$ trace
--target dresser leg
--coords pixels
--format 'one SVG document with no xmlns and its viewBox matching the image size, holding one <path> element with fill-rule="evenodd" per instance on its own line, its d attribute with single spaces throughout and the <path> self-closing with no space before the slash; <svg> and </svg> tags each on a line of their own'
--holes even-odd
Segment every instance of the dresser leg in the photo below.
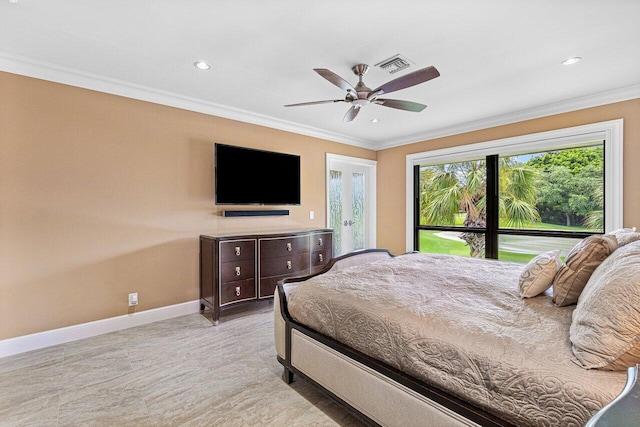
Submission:
<svg viewBox="0 0 640 427">
<path fill-rule="evenodd" d="M 282 376 L 282 380 L 287 384 L 291 384 L 294 380 L 294 375 L 292 371 L 285 367 L 283 370 Z"/>
<path fill-rule="evenodd" d="M 217 304 L 217 301 L 216 304 L 212 309 L 212 317 L 213 325 L 216 326 L 219 324 L 220 312 L 220 308 Z"/>
</svg>

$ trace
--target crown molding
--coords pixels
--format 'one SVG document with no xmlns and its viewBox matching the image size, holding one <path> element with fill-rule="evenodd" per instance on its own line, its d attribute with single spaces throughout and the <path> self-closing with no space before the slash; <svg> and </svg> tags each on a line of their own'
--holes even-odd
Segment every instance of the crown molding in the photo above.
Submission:
<svg viewBox="0 0 640 427">
<path fill-rule="evenodd" d="M 178 94 L 99 75 L 87 73 L 53 64 L 16 56 L 0 53 L 0 71 L 26 76 L 96 91 L 182 109 L 239 121 L 308 136 L 375 150 L 376 146 L 369 141 L 361 139 L 348 137 L 344 135 L 271 117 Z"/>
<path fill-rule="evenodd" d="M 451 126 L 441 128 L 382 143 L 377 143 L 287 121 L 181 95 L 94 74 L 87 73 L 53 64 L 22 57 L 0 53 L 0 71 L 12 73 L 115 95 L 239 121 L 312 137 L 374 150 L 380 150 L 513 123 L 633 99 L 640 98 L 640 84 L 527 109 Z"/>
<path fill-rule="evenodd" d="M 378 150 L 384 149 L 465 133 L 519 122 L 578 110 L 640 98 L 640 84 L 558 102 L 487 118 L 413 135 L 409 137 L 395 140 L 385 144 L 377 145 Z"/>
</svg>

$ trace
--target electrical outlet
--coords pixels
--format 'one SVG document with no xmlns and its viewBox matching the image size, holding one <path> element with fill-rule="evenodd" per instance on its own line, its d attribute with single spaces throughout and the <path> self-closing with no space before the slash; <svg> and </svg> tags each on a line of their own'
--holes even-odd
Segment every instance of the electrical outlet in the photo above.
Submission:
<svg viewBox="0 0 640 427">
<path fill-rule="evenodd" d="M 138 305 L 138 293 L 136 292 L 134 293 L 130 293 L 128 297 L 128 305 L 130 306 L 134 306 Z"/>
</svg>

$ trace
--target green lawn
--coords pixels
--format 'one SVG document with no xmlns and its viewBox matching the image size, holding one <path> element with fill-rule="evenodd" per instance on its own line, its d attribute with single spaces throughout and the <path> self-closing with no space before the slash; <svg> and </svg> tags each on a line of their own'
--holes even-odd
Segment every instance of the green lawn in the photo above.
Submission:
<svg viewBox="0 0 640 427">
<path fill-rule="evenodd" d="M 462 256 L 469 256 L 469 248 L 464 242 L 440 237 L 436 235 L 437 231 L 420 231 L 420 251 L 425 252 L 438 253 Z M 514 252 L 499 250 L 499 259 L 507 261 L 526 263 L 535 257 L 537 254 Z M 557 226 L 552 227 L 557 228 Z M 578 227 L 577 229 L 582 229 Z"/>
</svg>

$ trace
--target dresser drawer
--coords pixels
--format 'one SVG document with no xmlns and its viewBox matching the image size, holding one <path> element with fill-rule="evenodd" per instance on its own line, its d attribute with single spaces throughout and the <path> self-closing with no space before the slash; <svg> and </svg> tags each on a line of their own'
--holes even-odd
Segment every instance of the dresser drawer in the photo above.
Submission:
<svg viewBox="0 0 640 427">
<path fill-rule="evenodd" d="M 222 305 L 237 301 L 255 299 L 256 297 L 255 282 L 253 278 L 251 279 L 243 280 L 221 284 L 220 293 L 220 304 Z"/>
<path fill-rule="evenodd" d="M 331 258 L 331 249 L 328 248 L 323 250 L 313 252 L 311 258 L 311 268 L 321 267 L 327 264 Z"/>
<path fill-rule="evenodd" d="M 266 277 L 284 275 L 292 275 L 298 273 L 305 274 L 309 267 L 309 253 L 308 253 L 294 254 L 287 256 L 260 260 L 260 277 Z"/>
<path fill-rule="evenodd" d="M 310 236 L 310 249 L 312 252 L 315 251 L 330 249 L 332 248 L 332 233 L 320 233 L 318 234 L 314 234 Z"/>
<path fill-rule="evenodd" d="M 221 283 L 243 280 L 248 279 L 253 279 L 255 276 L 255 262 L 253 258 L 248 260 L 244 260 L 221 263 L 219 275 Z"/>
<path fill-rule="evenodd" d="M 255 240 L 239 240 L 237 241 L 224 241 L 220 243 L 220 263 L 228 262 L 236 260 L 242 260 L 255 259 Z"/>
<path fill-rule="evenodd" d="M 289 276 L 272 276 L 274 277 L 261 278 L 259 284 L 259 298 L 264 298 L 273 297 L 278 281 Z"/>
<path fill-rule="evenodd" d="M 273 239 L 260 239 L 260 259 L 282 257 L 292 254 L 309 253 L 309 236 L 296 236 L 294 237 L 285 237 Z"/>
</svg>

